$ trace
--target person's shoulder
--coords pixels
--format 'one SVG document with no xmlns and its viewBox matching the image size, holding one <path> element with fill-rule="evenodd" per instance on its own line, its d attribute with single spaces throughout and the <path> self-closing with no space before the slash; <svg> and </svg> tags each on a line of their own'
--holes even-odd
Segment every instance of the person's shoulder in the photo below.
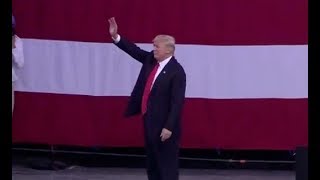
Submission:
<svg viewBox="0 0 320 180">
<path fill-rule="evenodd" d="M 21 39 L 16 33 L 15 38 L 15 39 L 21 41 Z"/>
<path fill-rule="evenodd" d="M 18 47 L 22 46 L 22 42 L 23 43 L 21 38 L 17 35 L 15 35 L 15 42 L 16 46 L 20 46 Z"/>
<path fill-rule="evenodd" d="M 176 58 L 176 57 L 173 56 L 173 59 L 171 60 L 173 60 L 176 67 L 176 68 L 184 70 L 183 69 L 183 67 L 180 63 Z"/>
<path fill-rule="evenodd" d="M 175 70 L 178 74 L 179 73 L 185 74 L 185 71 L 183 67 L 175 57 L 174 58 Z"/>
</svg>

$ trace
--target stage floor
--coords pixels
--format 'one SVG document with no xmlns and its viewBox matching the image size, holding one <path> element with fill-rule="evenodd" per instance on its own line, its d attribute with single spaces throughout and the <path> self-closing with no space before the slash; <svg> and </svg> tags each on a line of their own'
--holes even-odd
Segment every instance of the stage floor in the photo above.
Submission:
<svg viewBox="0 0 320 180">
<path fill-rule="evenodd" d="M 75 166 L 72 166 L 67 169 L 57 171 L 43 170 L 37 170 L 22 166 L 23 165 L 13 165 L 12 170 L 12 179 L 15 180 L 148 180 L 144 168 L 98 168 L 94 167 L 94 168 Z M 207 169 L 180 169 L 180 180 L 224 180 L 291 180 L 295 180 L 295 171 L 269 170 L 229 170 Z"/>
</svg>

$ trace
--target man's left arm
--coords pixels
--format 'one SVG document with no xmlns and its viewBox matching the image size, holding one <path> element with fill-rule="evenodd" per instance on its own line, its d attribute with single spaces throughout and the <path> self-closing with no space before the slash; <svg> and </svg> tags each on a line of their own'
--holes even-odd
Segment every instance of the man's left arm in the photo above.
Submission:
<svg viewBox="0 0 320 180">
<path fill-rule="evenodd" d="M 169 116 L 164 128 L 172 132 L 172 131 L 181 117 L 181 115 L 184 103 L 186 87 L 186 75 L 183 69 L 184 68 L 181 68 L 174 77 L 171 91 L 171 101 L 169 113 Z"/>
</svg>

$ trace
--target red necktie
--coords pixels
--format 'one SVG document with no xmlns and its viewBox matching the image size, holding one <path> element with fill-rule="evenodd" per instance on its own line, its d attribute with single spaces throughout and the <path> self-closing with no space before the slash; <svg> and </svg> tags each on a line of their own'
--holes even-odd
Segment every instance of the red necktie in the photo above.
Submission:
<svg viewBox="0 0 320 180">
<path fill-rule="evenodd" d="M 141 107 L 142 113 L 142 114 L 146 113 L 147 107 L 148 98 L 151 91 L 151 89 L 152 83 L 155 77 L 155 75 L 159 66 L 159 63 L 157 63 L 149 75 L 149 76 L 146 83 L 143 94 Z"/>
</svg>

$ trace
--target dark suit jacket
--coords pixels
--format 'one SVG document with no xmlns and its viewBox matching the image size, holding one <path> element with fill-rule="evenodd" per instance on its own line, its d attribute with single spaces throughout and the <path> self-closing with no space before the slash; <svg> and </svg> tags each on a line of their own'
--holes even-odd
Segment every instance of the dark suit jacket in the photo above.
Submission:
<svg viewBox="0 0 320 180">
<path fill-rule="evenodd" d="M 186 86 L 186 75 L 183 68 L 173 56 L 160 73 L 154 83 L 148 100 L 147 107 L 146 120 L 150 119 L 150 124 L 147 124 L 151 134 L 159 137 L 162 128 L 165 128 L 173 132 L 173 136 L 180 134 L 180 121 L 184 102 Z M 140 71 L 137 81 L 131 94 L 127 108 L 125 112 L 125 117 L 141 114 L 141 105 L 143 92 L 148 76 L 157 62 L 154 57 L 152 51 L 148 52 L 139 48 L 139 47 L 122 37 L 121 39 L 116 45 L 132 57 L 142 63 L 143 65 Z"/>
</svg>

